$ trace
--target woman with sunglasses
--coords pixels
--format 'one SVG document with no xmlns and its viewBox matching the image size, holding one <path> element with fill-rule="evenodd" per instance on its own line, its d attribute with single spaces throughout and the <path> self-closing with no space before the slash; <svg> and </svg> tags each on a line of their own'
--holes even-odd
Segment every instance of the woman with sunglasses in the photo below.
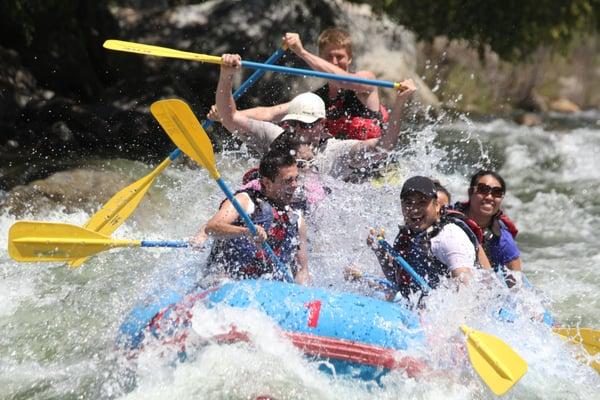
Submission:
<svg viewBox="0 0 600 400">
<path fill-rule="evenodd" d="M 502 201 L 506 192 L 506 184 L 503 178 L 493 170 L 480 170 L 471 177 L 470 185 L 468 190 L 469 200 L 463 203 L 459 202 L 455 204 L 454 209 L 464 214 L 465 220 L 480 242 L 493 268 L 496 272 L 500 271 L 504 273 L 507 285 L 511 288 L 516 282 L 516 276 L 509 272 L 521 271 L 521 265 L 520 252 L 514 239 L 518 231 L 515 226 L 501 210 Z"/>
</svg>

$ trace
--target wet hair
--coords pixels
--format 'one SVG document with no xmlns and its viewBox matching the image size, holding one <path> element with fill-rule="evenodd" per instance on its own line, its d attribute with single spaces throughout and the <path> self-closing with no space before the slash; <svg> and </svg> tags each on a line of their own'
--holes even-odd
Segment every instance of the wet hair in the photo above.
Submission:
<svg viewBox="0 0 600 400">
<path fill-rule="evenodd" d="M 481 177 L 489 175 L 495 178 L 499 182 L 503 192 L 506 193 L 506 184 L 504 179 L 496 172 L 492 170 L 479 170 L 471 177 L 470 181 L 470 185 L 468 191 L 469 196 L 471 196 L 473 192 L 473 188 L 477 185 L 478 182 Z"/>
<path fill-rule="evenodd" d="M 259 172 L 261 176 L 267 178 L 272 181 L 274 181 L 279 172 L 282 167 L 295 166 L 296 164 L 296 158 L 288 152 L 288 153 L 276 150 L 269 150 L 262 158 L 260 162 L 259 168 Z"/>
<path fill-rule="evenodd" d="M 431 179 L 434 185 L 436 192 L 441 192 L 445 194 L 447 196 L 449 205 L 451 202 L 451 195 L 449 191 L 444 187 L 438 179 Z M 439 201 L 439 197 L 438 195 L 438 199 Z"/>
<path fill-rule="evenodd" d="M 299 136 L 290 131 L 286 130 L 273 140 L 269 147 L 269 151 L 275 151 L 294 155 L 303 143 L 299 137 Z"/>
<path fill-rule="evenodd" d="M 352 40 L 349 33 L 345 29 L 338 28 L 332 27 L 334 28 L 329 28 L 322 31 L 318 38 L 318 44 L 319 54 L 321 54 L 327 46 L 332 45 L 340 46 L 345 48 L 351 58 L 352 56 Z"/>
</svg>

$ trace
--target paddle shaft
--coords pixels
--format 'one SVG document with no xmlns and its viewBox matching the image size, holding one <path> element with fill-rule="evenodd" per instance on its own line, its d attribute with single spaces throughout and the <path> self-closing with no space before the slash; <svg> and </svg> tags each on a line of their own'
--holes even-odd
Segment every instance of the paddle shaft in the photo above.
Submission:
<svg viewBox="0 0 600 400">
<path fill-rule="evenodd" d="M 266 69 L 258 69 L 247 79 L 246 79 L 238 89 L 234 91 L 233 96 L 235 100 L 239 99 L 244 94 L 266 73 Z M 263 63 L 266 65 L 275 64 L 285 53 L 285 49 L 279 48 Z M 182 151 L 178 148 L 171 152 L 168 158 L 173 161 L 179 157 Z M 215 121 L 208 119 L 202 123 L 202 127 L 206 130 L 214 125 Z"/>
<path fill-rule="evenodd" d="M 103 46 L 108 49 L 146 55 L 182 59 L 200 62 L 218 64 L 222 64 L 222 57 L 178 50 L 164 47 L 110 39 L 106 41 Z M 353 75 L 343 75 L 328 73 L 306 69 L 270 65 L 263 63 L 248 61 L 242 61 L 242 67 L 266 70 L 274 72 L 303 76 L 308 76 L 340 81 L 350 82 L 374 86 L 399 89 L 402 85 L 398 82 L 394 82 L 356 77 Z"/>
<path fill-rule="evenodd" d="M 245 211 L 236 199 L 224 181 L 220 178 L 216 179 L 216 181 L 219 186 L 246 224 L 252 235 L 256 235 L 257 231 L 256 227 Z M 276 267 L 278 273 L 288 282 L 294 282 L 293 278 L 290 272 L 286 266 L 282 264 L 269 245 L 265 242 L 263 242 L 262 247 L 267 253 Z"/>
<path fill-rule="evenodd" d="M 151 241 L 144 240 L 140 241 L 140 247 L 159 247 L 180 248 L 185 248 L 190 247 L 189 243 L 185 241 Z"/>
<path fill-rule="evenodd" d="M 424 293 L 428 293 L 432 290 L 425 280 L 409 265 L 399 253 L 395 251 L 392 247 L 386 240 L 382 238 L 378 239 L 378 243 L 383 247 L 385 251 L 393 257 L 403 268 L 421 287 Z"/>
<path fill-rule="evenodd" d="M 399 88 L 399 83 L 388 81 L 364 78 L 359 77 L 352 75 L 345 75 L 335 74 L 318 71 L 274 65 L 269 65 L 261 63 L 249 61 L 242 61 L 241 63 L 242 67 L 256 69 L 260 69 L 275 72 L 294 75 L 315 77 L 324 79 L 341 81 L 390 88 Z"/>
<path fill-rule="evenodd" d="M 497 395 L 501 395 L 510 389 L 525 373 L 527 369 L 527 364 L 512 348 L 498 338 L 491 335 L 476 331 L 462 324 L 461 328 L 467 337 L 467 348 L 470 360 L 474 369 L 490 389 Z M 413 279 L 418 282 L 424 293 L 431 291 L 431 287 L 417 273 L 383 238 L 379 238 L 378 242 L 383 249 L 396 260 Z"/>
</svg>

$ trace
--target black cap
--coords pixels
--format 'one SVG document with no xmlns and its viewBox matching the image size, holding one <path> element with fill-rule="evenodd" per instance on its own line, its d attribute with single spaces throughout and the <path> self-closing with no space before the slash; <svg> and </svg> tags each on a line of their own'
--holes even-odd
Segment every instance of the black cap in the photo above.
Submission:
<svg viewBox="0 0 600 400">
<path fill-rule="evenodd" d="M 420 176 L 413 176 L 405 181 L 402 188 L 401 193 L 401 198 L 403 198 L 409 194 L 413 192 L 417 192 L 422 194 L 430 198 L 437 198 L 437 191 L 434 184 L 432 180 L 426 177 Z"/>
</svg>

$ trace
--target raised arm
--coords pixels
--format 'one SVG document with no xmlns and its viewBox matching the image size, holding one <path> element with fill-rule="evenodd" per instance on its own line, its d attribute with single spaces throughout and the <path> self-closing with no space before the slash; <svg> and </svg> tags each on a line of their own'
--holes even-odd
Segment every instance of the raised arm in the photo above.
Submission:
<svg viewBox="0 0 600 400">
<path fill-rule="evenodd" d="M 350 73 L 317 55 L 307 51 L 303 46 L 299 34 L 295 33 L 286 33 L 283 39 L 283 44 L 287 47 L 308 64 L 311 69 L 323 72 L 351 76 L 359 76 L 363 78 L 375 79 L 375 75 L 368 71 L 362 71 L 355 73 Z M 369 101 L 372 103 L 376 101 L 373 108 L 363 100 L 366 106 L 378 112 L 379 107 L 379 98 L 377 90 L 375 86 L 361 84 L 349 82 L 336 81 L 335 84 L 338 87 L 353 90 L 367 99 L 365 95 L 370 95 Z"/>
<path fill-rule="evenodd" d="M 274 122 L 275 123 L 280 121 L 286 115 L 288 110 L 289 102 L 284 103 L 271 106 L 255 107 L 244 110 L 240 110 L 237 112 L 246 117 L 262 121 Z"/>
<path fill-rule="evenodd" d="M 381 137 L 362 141 L 357 141 L 352 147 L 348 156 L 348 160 L 355 165 L 359 165 L 364 163 L 366 153 L 382 150 L 388 152 L 395 149 L 398 142 L 404 116 L 406 104 L 412 95 L 417 90 L 413 80 L 409 79 L 402 82 L 391 110 L 389 121 L 382 134 Z"/>
<path fill-rule="evenodd" d="M 225 54 L 221 57 L 223 62 L 221 65 L 220 74 L 216 94 L 216 104 L 221 123 L 227 130 L 240 136 L 242 140 L 247 139 L 249 136 L 251 122 L 249 118 L 240 113 L 237 109 L 235 101 L 232 95 L 233 78 L 235 73 L 241 66 L 241 57 L 236 54 Z"/>
</svg>

